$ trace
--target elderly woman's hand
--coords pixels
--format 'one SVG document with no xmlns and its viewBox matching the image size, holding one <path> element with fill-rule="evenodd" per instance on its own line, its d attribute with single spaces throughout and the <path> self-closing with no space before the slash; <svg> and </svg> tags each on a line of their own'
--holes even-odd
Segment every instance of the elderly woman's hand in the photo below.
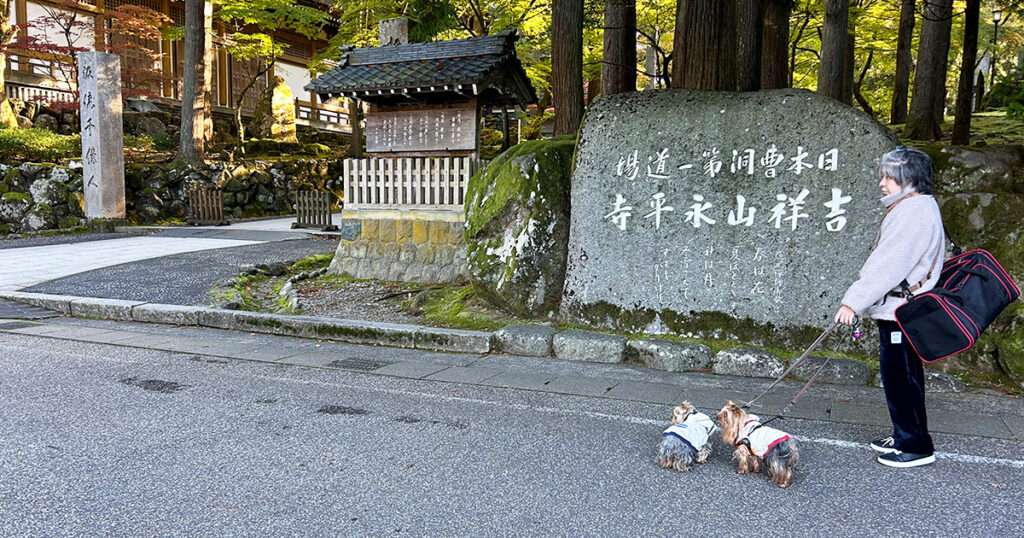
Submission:
<svg viewBox="0 0 1024 538">
<path fill-rule="evenodd" d="M 835 316 L 834 321 L 848 326 L 852 326 L 856 317 L 856 313 L 849 307 L 843 304 L 837 312 Z"/>
</svg>

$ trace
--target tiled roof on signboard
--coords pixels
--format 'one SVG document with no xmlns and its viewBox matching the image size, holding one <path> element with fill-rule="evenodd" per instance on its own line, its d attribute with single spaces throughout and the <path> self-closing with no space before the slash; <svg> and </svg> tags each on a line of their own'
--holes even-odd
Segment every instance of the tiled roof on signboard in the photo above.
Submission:
<svg viewBox="0 0 1024 538">
<path fill-rule="evenodd" d="M 346 53 L 336 67 L 313 80 L 304 88 L 312 93 L 332 95 L 344 95 L 371 90 L 411 89 L 443 85 L 480 84 L 498 69 L 507 68 L 511 70 L 509 75 L 520 79 L 530 85 L 516 55 L 514 44 L 518 37 L 514 30 L 506 30 L 496 34 L 474 38 L 428 43 L 414 43 L 392 46 L 354 49 Z M 528 93 L 533 93 L 531 86 Z"/>
</svg>

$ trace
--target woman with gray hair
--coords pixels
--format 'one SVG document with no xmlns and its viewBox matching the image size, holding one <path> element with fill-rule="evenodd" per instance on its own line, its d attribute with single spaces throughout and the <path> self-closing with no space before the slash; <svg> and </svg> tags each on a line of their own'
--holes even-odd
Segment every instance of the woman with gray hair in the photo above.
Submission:
<svg viewBox="0 0 1024 538">
<path fill-rule="evenodd" d="M 893 428 L 892 436 L 871 442 L 871 448 L 880 453 L 878 462 L 891 467 L 912 467 L 934 463 L 934 448 L 928 431 L 925 407 L 923 362 L 903 335 L 894 313 L 910 294 L 928 291 L 937 284 L 945 251 L 944 230 L 938 205 L 932 195 L 932 161 L 928 155 L 917 149 L 900 146 L 882 156 L 879 167 L 881 199 L 886 211 L 878 236 L 870 254 L 860 271 L 858 280 L 847 290 L 835 318 L 836 322 L 852 325 L 857 315 L 875 319 L 880 329 L 880 371 Z"/>
</svg>

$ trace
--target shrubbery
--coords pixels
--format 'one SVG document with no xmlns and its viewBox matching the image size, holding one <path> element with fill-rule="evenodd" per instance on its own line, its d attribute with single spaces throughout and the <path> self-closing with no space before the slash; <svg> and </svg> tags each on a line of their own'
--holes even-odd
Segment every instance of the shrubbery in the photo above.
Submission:
<svg viewBox="0 0 1024 538">
<path fill-rule="evenodd" d="M 0 129 L 0 161 L 8 162 L 17 161 L 40 162 L 59 162 L 66 159 L 80 157 L 81 153 L 81 146 L 80 135 L 61 135 L 45 129 L 29 128 L 18 128 L 16 129 Z"/>
</svg>

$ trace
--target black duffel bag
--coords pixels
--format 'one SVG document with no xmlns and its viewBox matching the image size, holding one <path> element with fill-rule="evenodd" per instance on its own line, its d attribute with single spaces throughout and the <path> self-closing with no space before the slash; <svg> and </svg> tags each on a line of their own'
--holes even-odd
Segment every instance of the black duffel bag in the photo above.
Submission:
<svg viewBox="0 0 1024 538">
<path fill-rule="evenodd" d="M 911 295 L 905 304 L 896 309 L 895 316 L 905 336 L 919 356 L 926 362 L 938 361 L 970 348 L 976 342 L 980 335 L 1008 304 L 1019 297 L 1020 291 L 1012 279 L 989 252 L 980 249 L 967 252 L 945 261 L 936 287 L 919 295 Z"/>
</svg>

